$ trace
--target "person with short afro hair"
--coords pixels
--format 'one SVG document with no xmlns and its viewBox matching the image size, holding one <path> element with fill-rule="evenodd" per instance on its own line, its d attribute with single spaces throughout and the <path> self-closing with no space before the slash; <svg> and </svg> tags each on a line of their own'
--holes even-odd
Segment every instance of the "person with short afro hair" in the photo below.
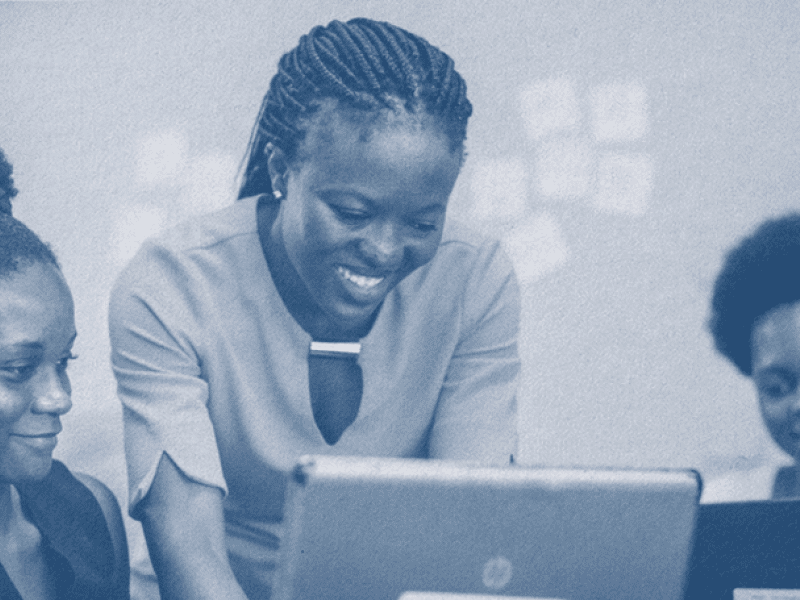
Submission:
<svg viewBox="0 0 800 600">
<path fill-rule="evenodd" d="M 714 287 L 709 325 L 717 350 L 734 364 L 740 373 L 753 380 L 763 421 L 776 445 L 793 459 L 793 463 L 777 469 L 771 464 L 741 473 L 731 473 L 707 484 L 704 490 L 704 502 L 735 501 L 800 497 L 800 337 L 800 213 L 791 213 L 764 222 L 729 252 Z"/>
<path fill-rule="evenodd" d="M 751 330 L 756 319 L 776 306 L 800 301 L 800 278 L 797 273 L 800 266 L 800 213 L 792 213 L 763 223 L 749 236 L 744 239 L 730 251 L 715 284 L 712 301 L 712 314 L 709 325 L 718 351 L 732 362 L 743 375 L 750 377 L 752 373 L 751 354 Z"/>
</svg>

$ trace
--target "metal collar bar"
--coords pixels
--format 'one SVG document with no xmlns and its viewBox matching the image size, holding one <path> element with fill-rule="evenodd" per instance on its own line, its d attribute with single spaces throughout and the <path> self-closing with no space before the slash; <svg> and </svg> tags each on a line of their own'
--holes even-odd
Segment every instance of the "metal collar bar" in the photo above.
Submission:
<svg viewBox="0 0 800 600">
<path fill-rule="evenodd" d="M 357 342 L 324 342 L 312 341 L 310 345 L 310 356 L 322 356 L 334 358 L 355 358 L 359 355 L 361 348 L 361 343 Z"/>
</svg>

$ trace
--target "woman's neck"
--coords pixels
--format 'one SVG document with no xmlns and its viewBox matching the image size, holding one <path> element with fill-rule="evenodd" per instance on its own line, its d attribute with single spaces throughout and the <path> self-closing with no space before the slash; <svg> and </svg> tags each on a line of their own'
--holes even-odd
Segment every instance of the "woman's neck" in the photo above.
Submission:
<svg viewBox="0 0 800 600">
<path fill-rule="evenodd" d="M 773 499 L 800 498 L 800 464 L 794 462 L 794 464 L 780 468 L 776 476 L 773 491 Z"/>
<path fill-rule="evenodd" d="M 10 484 L 4 483 L 0 485 L 0 538 L 6 536 L 12 528 L 11 524 L 15 518 L 15 514 L 17 510 L 21 511 L 21 505 L 18 499 L 18 495 Z"/>
<path fill-rule="evenodd" d="M 17 538 L 21 535 L 28 535 L 34 530 L 38 531 L 25 515 L 22 505 L 22 501 L 19 493 L 13 485 L 4 482 L 0 488 L 0 547 L 7 543 L 15 544 Z"/>
<path fill-rule="evenodd" d="M 46 562 L 43 549 L 42 536 L 38 528 L 25 517 L 20 496 L 16 489 L 11 484 L 1 484 L 0 489 L 0 563 L 23 598 L 34 600 L 50 600 L 56 598 L 57 592 L 54 578 Z"/>
</svg>

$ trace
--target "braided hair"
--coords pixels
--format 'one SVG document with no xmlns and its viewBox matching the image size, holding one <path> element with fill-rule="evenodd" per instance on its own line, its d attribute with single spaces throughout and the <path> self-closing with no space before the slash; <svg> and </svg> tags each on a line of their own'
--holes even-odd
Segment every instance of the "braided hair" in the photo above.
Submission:
<svg viewBox="0 0 800 600">
<path fill-rule="evenodd" d="M 15 187 L 11 176 L 13 169 L 0 148 L 0 278 L 6 278 L 32 264 L 37 263 L 50 264 L 60 269 L 58 262 L 51 248 L 26 226 L 12 216 L 12 208 L 10 200 L 17 195 L 18 191 Z"/>
<path fill-rule="evenodd" d="M 749 377 L 752 373 L 751 339 L 752 327 L 758 318 L 779 305 L 790 304 L 800 301 L 800 278 L 797 273 L 800 262 L 800 212 L 763 222 L 753 234 L 741 241 L 727 256 L 723 267 L 715 283 L 711 306 L 712 312 L 709 325 L 717 350 L 734 364 L 742 374 Z"/>
<path fill-rule="evenodd" d="M 290 162 L 295 159 L 312 117 L 326 99 L 332 99 L 349 108 L 366 111 L 403 108 L 412 113 L 425 112 L 436 119 L 450 142 L 451 150 L 462 152 L 472 106 L 466 96 L 466 83 L 455 70 L 453 59 L 420 37 L 388 23 L 359 18 L 347 22 L 333 21 L 326 26 L 317 26 L 301 38 L 296 48 L 283 55 L 263 102 L 250 139 L 244 176 L 239 198 L 272 191 L 264 150 L 268 142 L 281 149 Z"/>
</svg>

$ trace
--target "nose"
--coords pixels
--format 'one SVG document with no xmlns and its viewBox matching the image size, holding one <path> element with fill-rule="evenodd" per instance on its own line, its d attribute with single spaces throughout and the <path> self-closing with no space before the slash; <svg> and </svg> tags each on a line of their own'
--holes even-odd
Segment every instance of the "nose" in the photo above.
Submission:
<svg viewBox="0 0 800 600">
<path fill-rule="evenodd" d="M 58 415 L 62 415 L 68 412 L 72 408 L 71 395 L 71 387 L 69 379 L 65 371 L 59 368 L 55 366 L 43 370 L 40 379 L 39 384 L 36 389 L 36 398 L 32 408 L 35 413 L 48 413 Z"/>
<path fill-rule="evenodd" d="M 800 389 L 792 395 L 790 400 L 789 409 L 792 413 L 796 415 L 800 415 Z"/>
<path fill-rule="evenodd" d="M 361 252 L 371 266 L 388 270 L 398 267 L 402 261 L 405 253 L 405 243 L 398 225 L 390 221 L 375 222 L 368 230 L 361 243 Z"/>
</svg>

